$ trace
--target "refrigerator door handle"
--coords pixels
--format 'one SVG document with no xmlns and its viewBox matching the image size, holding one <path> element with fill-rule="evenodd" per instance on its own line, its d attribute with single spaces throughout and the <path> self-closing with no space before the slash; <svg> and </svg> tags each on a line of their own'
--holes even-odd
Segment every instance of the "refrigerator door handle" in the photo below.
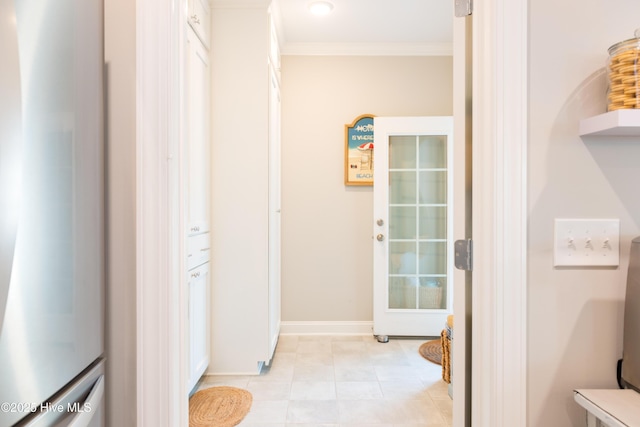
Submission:
<svg viewBox="0 0 640 427">
<path fill-rule="evenodd" d="M 93 387 L 79 411 L 73 418 L 68 425 L 68 427 L 84 427 L 88 426 L 101 403 L 104 392 L 104 375 L 101 375 L 96 382 Z"/>
<path fill-rule="evenodd" d="M 0 275 L 0 330 L 2 330 L 11 278 L 20 210 L 20 193 L 22 177 L 22 108 L 20 68 L 16 14 L 14 0 L 0 0 L 0 54 L 2 65 L 0 69 L 0 124 L 0 207 Z"/>
</svg>

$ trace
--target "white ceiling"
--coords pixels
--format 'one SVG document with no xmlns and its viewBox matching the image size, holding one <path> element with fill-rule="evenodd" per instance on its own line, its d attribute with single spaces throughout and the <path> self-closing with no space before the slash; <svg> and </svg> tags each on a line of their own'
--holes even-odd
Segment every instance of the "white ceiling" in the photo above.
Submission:
<svg viewBox="0 0 640 427">
<path fill-rule="evenodd" d="M 333 11 L 327 16 L 315 16 L 310 13 L 308 7 L 312 0 L 274 0 L 273 6 L 278 34 L 283 54 L 401 54 L 428 55 L 451 54 L 452 38 L 453 6 L 454 0 L 330 0 L 334 5 Z"/>
</svg>

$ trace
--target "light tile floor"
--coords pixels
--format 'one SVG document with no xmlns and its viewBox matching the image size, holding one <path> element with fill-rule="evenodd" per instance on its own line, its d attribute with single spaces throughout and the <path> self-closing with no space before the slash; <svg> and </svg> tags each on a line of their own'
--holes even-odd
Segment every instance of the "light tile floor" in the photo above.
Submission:
<svg viewBox="0 0 640 427">
<path fill-rule="evenodd" d="M 425 360 L 417 352 L 424 339 L 392 339 L 387 343 L 378 343 L 373 336 L 304 336 L 282 335 L 279 340 L 271 366 L 264 368 L 259 376 L 206 376 L 200 382 L 198 389 L 219 385 L 235 386 L 249 390 L 253 396 L 251 411 L 238 427 L 447 427 L 452 425 L 452 401 L 448 395 L 447 385 L 441 378 L 441 366 Z"/>
</svg>

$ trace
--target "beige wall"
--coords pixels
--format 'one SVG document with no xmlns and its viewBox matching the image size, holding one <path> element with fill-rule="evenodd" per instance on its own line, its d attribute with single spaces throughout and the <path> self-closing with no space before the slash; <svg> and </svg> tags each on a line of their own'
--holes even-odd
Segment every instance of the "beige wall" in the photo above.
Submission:
<svg viewBox="0 0 640 427">
<path fill-rule="evenodd" d="M 573 400 L 573 388 L 616 388 L 616 362 L 621 356 L 623 302 L 630 240 L 640 234 L 640 198 L 636 189 L 640 171 L 640 139 L 582 138 L 577 135 L 579 119 L 605 111 L 605 88 L 604 69 L 608 46 L 631 37 L 637 25 L 638 0 L 584 2 L 577 0 L 537 0 L 530 2 L 530 96 L 529 185 L 529 255 L 528 259 L 529 317 L 528 426 L 584 426 L 584 413 Z M 553 218 L 619 218 L 621 222 L 621 263 L 618 269 L 552 268 Z"/>
<path fill-rule="evenodd" d="M 107 120 L 107 238 L 108 245 L 106 299 L 107 308 L 106 343 L 107 352 L 106 409 L 108 426 L 135 426 L 136 420 L 136 257 L 135 239 L 136 235 L 135 187 L 136 177 L 135 165 L 136 153 L 136 82 L 135 3 L 127 0 L 105 0 L 105 52 L 107 85 L 106 90 L 107 106 L 106 110 Z"/>
<path fill-rule="evenodd" d="M 283 56 L 282 64 L 282 321 L 372 321 L 372 281 L 372 187 L 348 187 L 344 185 L 344 126 L 358 116 L 366 113 L 382 116 L 452 115 L 452 57 L 349 57 Z"/>
</svg>

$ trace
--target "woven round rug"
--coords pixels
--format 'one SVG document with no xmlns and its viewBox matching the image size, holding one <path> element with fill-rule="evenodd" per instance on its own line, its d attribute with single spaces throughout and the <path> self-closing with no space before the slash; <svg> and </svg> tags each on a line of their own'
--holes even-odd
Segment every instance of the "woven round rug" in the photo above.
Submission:
<svg viewBox="0 0 640 427">
<path fill-rule="evenodd" d="M 436 364 L 442 365 L 442 349 L 441 338 L 436 340 L 428 341 L 422 344 L 419 348 L 419 352 L 421 356 L 430 361 Z"/>
<path fill-rule="evenodd" d="M 189 427 L 233 427 L 240 423 L 250 410 L 252 402 L 252 396 L 250 392 L 239 388 L 224 386 L 218 386 L 201 390 L 192 395 L 189 401 Z"/>
</svg>

